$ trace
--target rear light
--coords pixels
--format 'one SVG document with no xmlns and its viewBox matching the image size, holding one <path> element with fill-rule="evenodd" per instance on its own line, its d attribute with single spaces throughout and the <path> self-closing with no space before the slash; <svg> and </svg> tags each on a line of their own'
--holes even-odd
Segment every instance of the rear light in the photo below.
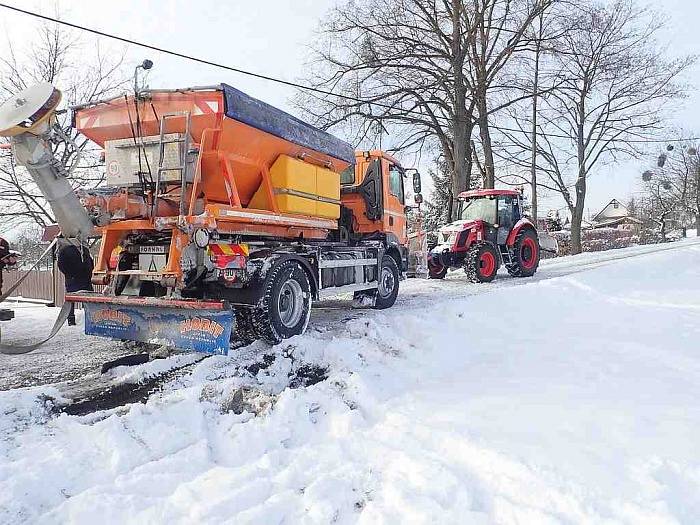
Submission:
<svg viewBox="0 0 700 525">
<path fill-rule="evenodd" d="M 118 267 L 121 254 L 125 249 L 121 246 L 116 246 L 112 251 L 108 263 L 108 268 L 111 270 L 116 270 Z"/>
</svg>

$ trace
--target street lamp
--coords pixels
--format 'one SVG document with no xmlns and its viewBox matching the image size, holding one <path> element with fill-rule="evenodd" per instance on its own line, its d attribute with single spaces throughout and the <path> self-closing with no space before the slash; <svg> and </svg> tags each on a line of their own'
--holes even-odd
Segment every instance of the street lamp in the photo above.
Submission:
<svg viewBox="0 0 700 525">
<path fill-rule="evenodd" d="M 145 59 L 142 63 L 136 66 L 134 72 L 134 92 L 137 99 L 140 91 L 138 83 L 138 75 L 139 69 L 146 71 L 150 70 L 153 66 L 153 62 L 149 59 Z"/>
</svg>

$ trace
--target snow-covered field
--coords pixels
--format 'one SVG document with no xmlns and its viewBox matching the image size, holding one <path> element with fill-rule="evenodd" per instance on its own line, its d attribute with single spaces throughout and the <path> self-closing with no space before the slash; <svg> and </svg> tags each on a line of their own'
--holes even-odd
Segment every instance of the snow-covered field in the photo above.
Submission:
<svg viewBox="0 0 700 525">
<path fill-rule="evenodd" d="M 397 307 L 381 312 L 340 308 L 332 302 L 315 311 L 308 333 L 272 348 L 257 343 L 229 357 L 212 357 L 192 365 L 145 402 L 81 416 L 54 415 L 50 397 L 61 398 L 60 384 L 0 391 L 0 523 L 577 523 L 698 523 L 700 511 L 700 241 L 690 240 L 670 245 L 634 248 L 545 261 L 535 279 L 500 278 L 490 285 L 474 286 L 455 273 L 443 282 L 411 280 L 404 282 Z M 71 331 L 34 358 L 59 363 L 62 354 L 108 352 L 107 343 Z M 167 360 L 111 372 L 115 382 L 139 379 L 191 358 L 176 355 Z M 20 310 L 9 333 L 27 319 L 26 337 L 46 330 L 52 314 L 35 307 Z M 30 355 L 16 361 L 0 356 L 4 380 L 30 365 Z M 91 366 L 76 358 L 72 361 L 87 374 Z M 325 369 L 325 381 L 308 380 Z M 52 382 L 53 372 L 35 383 Z"/>
</svg>

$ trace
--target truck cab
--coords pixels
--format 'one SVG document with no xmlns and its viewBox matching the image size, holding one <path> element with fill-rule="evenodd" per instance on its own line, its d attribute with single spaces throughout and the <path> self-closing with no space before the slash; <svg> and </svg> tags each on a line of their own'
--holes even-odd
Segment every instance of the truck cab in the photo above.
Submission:
<svg viewBox="0 0 700 525">
<path fill-rule="evenodd" d="M 385 240 L 397 259 L 397 263 L 402 271 L 406 271 L 408 266 L 406 202 L 406 190 L 405 183 L 408 173 L 395 158 L 380 150 L 356 151 L 355 163 L 347 167 L 341 174 L 341 200 L 342 206 L 338 232 L 342 239 L 364 238 L 374 235 L 379 239 Z M 420 174 L 413 169 L 413 189 L 416 194 L 420 193 Z"/>
</svg>

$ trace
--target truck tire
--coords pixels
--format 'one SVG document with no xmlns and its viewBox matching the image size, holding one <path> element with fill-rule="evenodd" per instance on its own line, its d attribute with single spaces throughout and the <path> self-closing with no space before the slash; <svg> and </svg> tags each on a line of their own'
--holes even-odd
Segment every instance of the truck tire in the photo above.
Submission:
<svg viewBox="0 0 700 525">
<path fill-rule="evenodd" d="M 540 259 L 540 249 L 537 234 L 529 228 L 519 232 L 513 245 L 512 252 L 513 263 L 505 266 L 511 276 L 522 277 L 528 277 L 534 275 L 538 267 Z"/>
<path fill-rule="evenodd" d="M 377 294 L 374 306 L 375 309 L 387 309 L 394 305 L 399 291 L 399 283 L 400 275 L 397 263 L 393 257 L 389 255 L 383 255 L 381 268 L 379 273 Z"/>
<path fill-rule="evenodd" d="M 312 295 L 309 277 L 300 263 L 294 260 L 287 260 L 272 269 L 265 280 L 261 304 L 250 311 L 251 319 L 244 321 L 251 324 L 257 337 L 264 340 L 270 344 L 278 344 L 284 339 L 304 333 L 308 324 L 311 309 Z"/>
<path fill-rule="evenodd" d="M 493 281 L 497 272 L 499 264 L 498 254 L 494 246 L 488 242 L 480 242 L 474 244 L 468 251 L 465 258 L 465 263 L 464 270 L 469 280 L 474 283 L 481 283 Z"/>
<path fill-rule="evenodd" d="M 235 309 L 235 316 L 236 322 L 234 338 L 245 346 L 252 343 L 258 339 L 257 331 L 255 327 L 254 320 L 256 313 L 255 309 L 251 308 L 240 307 Z"/>
</svg>

